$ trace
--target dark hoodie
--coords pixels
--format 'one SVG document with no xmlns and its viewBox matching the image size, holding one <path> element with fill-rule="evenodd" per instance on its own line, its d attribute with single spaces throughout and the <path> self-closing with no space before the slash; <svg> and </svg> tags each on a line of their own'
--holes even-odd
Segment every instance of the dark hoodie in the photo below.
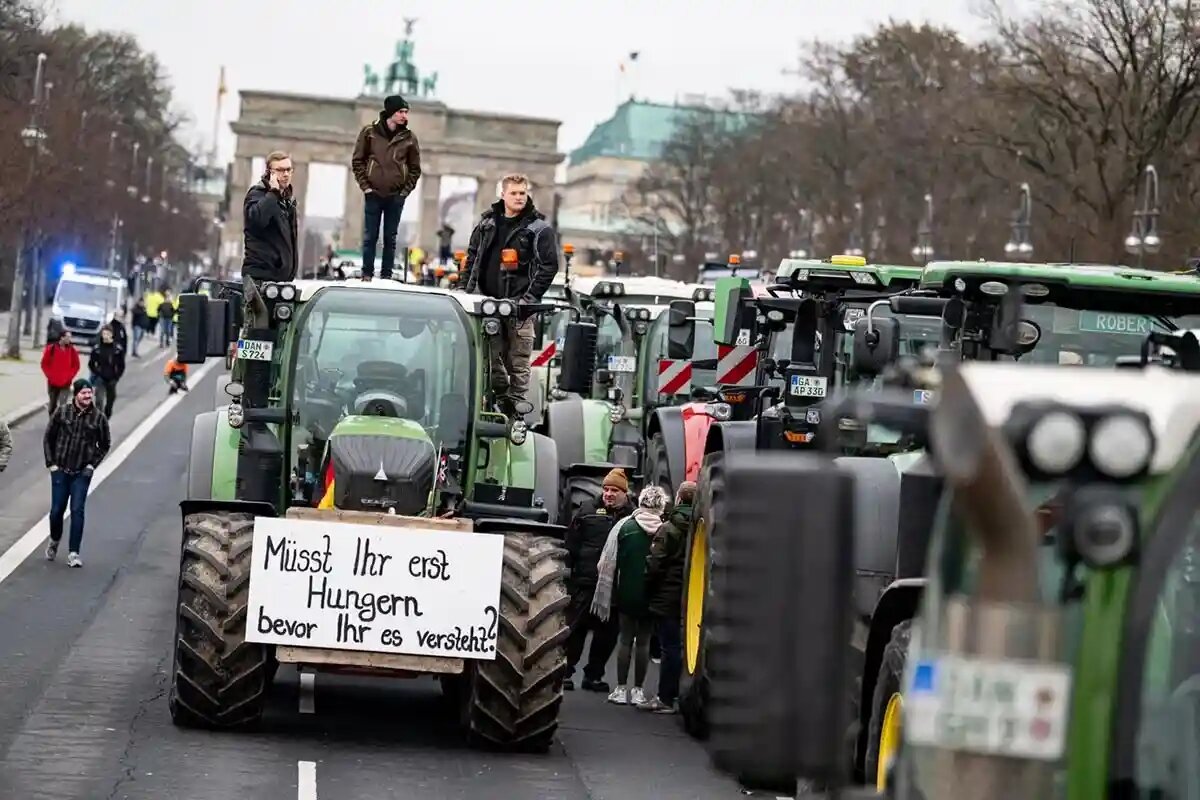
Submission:
<svg viewBox="0 0 1200 800">
<path fill-rule="evenodd" d="M 647 559 L 646 586 L 650 613 L 663 618 L 679 618 L 681 610 L 687 539 L 692 517 L 692 505 L 688 503 L 678 505 L 670 512 L 666 521 L 654 536 Z"/>
<path fill-rule="evenodd" d="M 538 302 L 549 287 L 558 268 L 558 253 L 555 232 L 529 198 L 520 215 L 510 219 L 505 217 L 503 201 L 498 201 L 482 215 L 470 238 L 465 265 L 468 275 L 466 289 L 470 292 L 478 291 L 493 297 L 505 297 Z M 503 275 L 500 269 L 501 251 L 507 248 L 516 249 L 518 256 L 518 268 L 511 274 L 506 292 Z"/>
<path fill-rule="evenodd" d="M 372 191 L 380 197 L 406 196 L 412 192 L 421 174 L 419 145 L 416 137 L 406 125 L 401 125 L 394 132 L 389 129 L 385 120 L 385 115 L 382 111 L 379 119 L 361 130 L 354 148 L 351 165 L 356 181 L 363 192 Z"/>
</svg>

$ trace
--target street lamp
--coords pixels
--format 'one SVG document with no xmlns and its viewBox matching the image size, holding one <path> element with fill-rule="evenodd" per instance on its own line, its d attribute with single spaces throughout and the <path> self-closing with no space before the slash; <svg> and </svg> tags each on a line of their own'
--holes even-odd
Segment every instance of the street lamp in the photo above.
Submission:
<svg viewBox="0 0 1200 800">
<path fill-rule="evenodd" d="M 814 247 L 813 243 L 814 237 L 814 231 L 812 215 L 810 210 L 806 209 L 799 209 L 800 219 L 799 230 L 801 234 L 800 242 L 800 246 L 789 253 L 790 257 L 800 259 L 805 259 L 812 256 Z"/>
<path fill-rule="evenodd" d="M 140 148 L 140 142 L 134 142 L 132 145 L 132 154 L 131 167 L 129 175 L 129 183 L 127 187 L 127 192 L 131 197 L 136 199 L 138 191 L 135 181 L 136 181 L 138 155 Z"/>
<path fill-rule="evenodd" d="M 115 187 L 115 181 L 112 175 L 117 137 L 116 131 L 110 132 L 110 140 L 105 170 L 107 175 L 105 183 L 107 188 L 111 190 Z"/>
<path fill-rule="evenodd" d="M 912 249 L 913 258 L 925 265 L 933 256 L 933 203 L 931 193 L 924 194 L 925 212 L 918 225 L 917 236 L 917 243 Z"/>
<path fill-rule="evenodd" d="M 1004 245 L 1005 256 L 1011 260 L 1027 259 L 1033 254 L 1033 247 L 1031 239 L 1031 218 L 1032 212 L 1031 191 L 1028 183 L 1022 183 L 1019 188 L 1018 205 L 1014 213 L 1011 231 L 1010 240 Z"/>
<path fill-rule="evenodd" d="M 1159 213 L 1159 183 L 1156 169 L 1152 164 L 1145 168 L 1145 189 L 1141 207 L 1133 210 L 1131 231 L 1125 242 L 1126 252 L 1138 256 L 1138 267 L 1142 266 L 1145 254 L 1153 254 L 1159 252 L 1161 240 L 1157 232 L 1157 224 Z"/>
<path fill-rule="evenodd" d="M 865 255 L 863 245 L 862 233 L 863 225 L 863 204 L 861 200 L 854 203 L 855 213 L 855 221 L 850 233 L 848 246 L 845 252 L 848 255 L 861 257 Z"/>
<path fill-rule="evenodd" d="M 147 160 L 145 178 L 145 186 L 144 193 L 142 197 L 142 202 L 147 205 L 150 201 L 150 197 L 152 174 L 154 160 L 154 156 L 148 156 Z"/>
<path fill-rule="evenodd" d="M 161 198 L 160 205 L 164 212 L 168 211 L 170 204 L 168 200 L 168 191 L 169 187 L 168 182 L 169 178 L 168 174 L 169 170 L 168 164 L 164 161 L 162 165 L 161 186 Z"/>
</svg>

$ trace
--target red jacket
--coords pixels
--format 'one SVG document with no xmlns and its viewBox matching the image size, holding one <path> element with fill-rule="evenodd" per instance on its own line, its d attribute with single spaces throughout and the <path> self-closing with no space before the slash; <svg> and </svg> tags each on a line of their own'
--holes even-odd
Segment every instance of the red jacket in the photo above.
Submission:
<svg viewBox="0 0 1200 800">
<path fill-rule="evenodd" d="M 69 387 L 80 369 L 80 361 L 78 352 L 73 345 L 63 346 L 57 343 L 50 343 L 44 349 L 41 361 L 42 370 L 50 387 L 55 388 L 62 388 Z"/>
</svg>

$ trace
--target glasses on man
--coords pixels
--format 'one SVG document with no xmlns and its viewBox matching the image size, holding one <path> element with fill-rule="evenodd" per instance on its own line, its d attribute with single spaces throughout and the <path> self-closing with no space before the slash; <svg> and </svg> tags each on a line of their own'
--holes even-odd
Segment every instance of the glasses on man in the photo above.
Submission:
<svg viewBox="0 0 1200 800">
<path fill-rule="evenodd" d="M 272 168 L 271 172 L 278 174 L 290 174 L 294 172 L 294 167 L 282 168 Z"/>
</svg>

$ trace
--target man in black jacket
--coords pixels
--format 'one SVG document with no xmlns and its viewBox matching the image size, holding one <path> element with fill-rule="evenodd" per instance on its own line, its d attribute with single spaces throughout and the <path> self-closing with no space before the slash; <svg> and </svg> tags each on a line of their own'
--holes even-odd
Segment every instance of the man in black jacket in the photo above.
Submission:
<svg viewBox="0 0 1200 800">
<path fill-rule="evenodd" d="M 294 279 L 297 273 L 297 260 L 298 214 L 291 181 L 294 169 L 290 155 L 281 151 L 275 151 L 268 155 L 264 174 L 259 182 L 250 187 L 244 202 L 244 247 L 242 275 L 260 281 L 288 282 Z"/>
<path fill-rule="evenodd" d="M 465 287 L 468 292 L 478 292 L 496 298 L 505 298 L 527 303 L 539 303 L 558 270 L 558 251 L 555 233 L 543 215 L 537 211 L 529 195 L 529 181 L 524 175 L 509 175 L 502 179 L 500 200 L 481 216 L 470 237 L 464 269 L 467 275 Z M 498 399 L 511 413 L 515 401 L 525 400 L 530 380 L 530 360 L 534 338 L 534 321 L 532 316 L 521 321 L 514 316 L 505 321 L 496 346 L 491 348 L 491 384 Z M 516 263 L 504 264 L 503 251 L 516 250 Z"/>
<path fill-rule="evenodd" d="M 124 348 L 116 343 L 114 334 L 110 326 L 101 327 L 99 342 L 93 347 L 89 360 L 89 368 L 91 372 L 91 382 L 95 393 L 94 402 L 97 407 L 103 410 L 104 415 L 111 419 L 113 406 L 115 402 L 117 384 L 126 369 Z"/>
<path fill-rule="evenodd" d="M 69 503 L 71 516 L 67 565 L 74 568 L 83 567 L 79 554 L 84 530 L 84 515 L 88 489 L 95 469 L 107 454 L 111 444 L 108 420 L 94 405 L 92 388 L 86 379 L 77 379 L 72 386 L 73 401 L 59 408 L 52 416 L 43 438 L 45 462 L 51 474 L 52 486 L 51 510 L 49 515 L 50 539 L 45 552 L 47 560 L 55 559 L 63 531 L 63 519 Z"/>
<path fill-rule="evenodd" d="M 646 587 L 650 613 L 654 620 L 662 652 L 657 695 L 639 706 L 640 709 L 662 714 L 674 714 L 682 666 L 682 602 L 688 533 L 691 525 L 697 483 L 686 481 L 679 486 L 674 504 L 665 521 L 655 534 L 647 560 Z"/>
<path fill-rule="evenodd" d="M 567 644 L 568 674 L 563 687 L 569 690 L 574 689 L 573 674 L 582 655 L 588 632 L 592 634 L 591 646 L 582 684 L 582 689 L 607 693 L 611 687 L 603 680 L 607 663 L 616 645 L 618 636 L 617 615 L 611 614 L 608 621 L 603 621 L 590 612 L 598 578 L 598 562 L 610 532 L 617 522 L 631 513 L 633 509 L 628 494 L 628 481 L 623 469 L 614 469 L 604 478 L 600 500 L 585 502 L 570 523 L 565 539 L 571 573 L 567 585 L 571 598 L 566 613 L 570 632 Z"/>
</svg>

